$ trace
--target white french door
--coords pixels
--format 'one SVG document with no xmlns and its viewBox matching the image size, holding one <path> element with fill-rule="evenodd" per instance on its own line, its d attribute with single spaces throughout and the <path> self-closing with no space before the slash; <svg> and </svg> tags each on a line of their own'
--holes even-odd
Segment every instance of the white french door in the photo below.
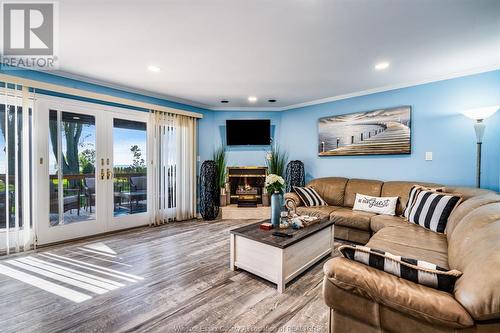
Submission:
<svg viewBox="0 0 500 333">
<path fill-rule="evenodd" d="M 151 144 L 152 136 L 149 124 L 149 114 L 142 112 L 107 112 L 106 117 L 106 127 L 107 156 L 104 162 L 106 166 L 106 181 L 110 177 L 112 181 L 107 181 L 104 195 L 105 199 L 107 216 L 106 221 L 108 231 L 133 227 L 149 223 L 152 209 L 152 188 L 151 184 L 152 172 Z"/>
<path fill-rule="evenodd" d="M 35 118 L 36 180 L 35 218 L 38 244 L 44 244 L 67 240 L 106 232 L 148 224 L 150 220 L 151 204 L 151 188 L 150 183 L 151 171 L 148 167 L 150 132 L 148 124 L 149 114 L 145 112 L 140 112 L 53 97 L 42 97 L 37 99 L 34 114 Z"/>
</svg>

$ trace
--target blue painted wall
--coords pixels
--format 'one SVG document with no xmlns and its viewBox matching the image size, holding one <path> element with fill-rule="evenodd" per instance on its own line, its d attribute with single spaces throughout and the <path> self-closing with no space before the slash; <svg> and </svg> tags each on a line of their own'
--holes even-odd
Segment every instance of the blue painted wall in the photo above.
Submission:
<svg viewBox="0 0 500 333">
<path fill-rule="evenodd" d="M 281 141 L 290 153 L 290 158 L 304 161 L 308 179 L 333 175 L 349 177 L 360 177 L 387 180 L 409 180 L 426 181 L 471 186 L 475 185 L 476 148 L 473 121 L 460 114 L 465 109 L 491 105 L 500 105 L 500 70 L 486 73 L 415 86 L 286 111 L 282 116 Z M 317 157 L 317 120 L 321 117 L 400 105 L 412 105 L 412 155 L 389 156 Z M 486 120 L 486 131 L 483 147 L 483 187 L 499 190 L 500 111 L 494 116 Z M 427 151 L 433 151 L 433 161 L 425 161 L 424 156 Z"/>
<path fill-rule="evenodd" d="M 280 140 L 280 133 L 282 112 L 252 112 L 230 111 L 209 111 L 204 113 L 204 118 L 199 123 L 199 149 L 201 160 L 211 159 L 214 150 L 221 145 L 225 145 L 226 137 L 226 128 L 225 124 L 227 119 L 271 119 L 271 136 L 273 141 Z M 266 161 L 265 159 L 266 153 L 270 150 L 270 146 L 227 146 L 227 162 L 228 166 L 265 166 Z"/>
<path fill-rule="evenodd" d="M 222 142 L 225 135 L 222 128 L 226 119 L 270 119 L 274 127 L 274 137 L 289 153 L 291 159 L 299 159 L 305 163 L 307 179 L 328 176 L 338 176 L 368 178 L 387 180 L 409 180 L 437 182 L 449 185 L 475 186 L 476 148 L 473 121 L 462 115 L 461 111 L 471 108 L 492 105 L 500 105 L 500 70 L 490 72 L 357 97 L 338 101 L 280 112 L 235 112 L 206 111 L 206 117 L 200 121 L 199 147 L 202 160 L 209 159 L 214 148 Z M 317 142 L 318 138 L 317 121 L 319 117 L 370 110 L 401 105 L 412 105 L 412 155 L 382 156 L 318 157 L 317 152 Z M 483 187 L 499 191 L 500 180 L 500 111 L 492 117 L 485 120 L 486 130 L 483 146 Z M 228 165 L 263 165 L 267 148 L 253 147 L 230 148 L 228 152 Z M 424 161 L 427 150 L 433 152 L 433 161 Z"/>
<path fill-rule="evenodd" d="M 490 105 L 500 105 L 500 70 L 379 93 L 281 112 L 210 111 L 166 100 L 56 76 L 49 73 L 17 70 L 3 73 L 95 92 L 201 113 L 205 116 L 198 123 L 198 149 L 201 160 L 210 159 L 215 148 L 225 141 L 225 119 L 271 119 L 273 139 L 289 152 L 290 158 L 304 160 L 308 179 L 335 175 L 339 176 L 373 178 L 385 180 L 408 180 L 433 181 L 442 183 L 471 186 L 475 185 L 475 138 L 472 121 L 460 114 L 461 110 Z M 413 110 L 412 117 L 412 154 L 399 156 L 317 157 L 317 119 L 325 116 L 370 110 L 399 105 L 411 105 Z M 483 187 L 499 191 L 500 185 L 500 112 L 485 121 L 487 126 L 483 147 Z M 268 146 L 249 146 L 245 147 L 228 147 L 228 165 L 264 165 Z M 434 160 L 430 162 L 424 160 L 425 151 L 434 152 Z"/>
</svg>

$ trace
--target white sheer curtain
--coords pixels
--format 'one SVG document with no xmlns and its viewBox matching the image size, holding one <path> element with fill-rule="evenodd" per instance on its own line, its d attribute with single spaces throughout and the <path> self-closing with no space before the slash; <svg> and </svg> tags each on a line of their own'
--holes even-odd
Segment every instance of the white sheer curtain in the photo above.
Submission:
<svg viewBox="0 0 500 333">
<path fill-rule="evenodd" d="M 162 224 L 174 220 L 184 220 L 196 217 L 196 118 L 153 110 L 154 134 L 154 156 L 153 160 L 154 180 L 154 224 Z"/>
<path fill-rule="evenodd" d="M 8 82 L 0 82 L 0 208 L 0 236 L 0 252 L 6 253 L 30 250 L 33 240 L 31 217 L 31 178 L 32 174 L 31 137 L 31 120 L 33 95 L 28 88 Z"/>
</svg>

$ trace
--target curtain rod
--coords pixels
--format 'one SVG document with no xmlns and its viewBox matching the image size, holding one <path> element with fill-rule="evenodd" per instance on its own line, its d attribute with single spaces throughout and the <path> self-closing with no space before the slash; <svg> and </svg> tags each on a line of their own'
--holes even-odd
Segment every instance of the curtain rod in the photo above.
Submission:
<svg viewBox="0 0 500 333">
<path fill-rule="evenodd" d="M 5 74 L 0 74 L 0 81 L 11 83 L 37 89 L 41 89 L 81 97 L 99 100 L 106 102 L 132 106 L 151 110 L 155 110 L 198 118 L 203 118 L 203 114 L 195 112 L 187 111 L 150 103 L 142 102 L 124 98 L 112 96 L 107 94 L 97 93 L 79 89 L 28 79 L 27 79 Z"/>
</svg>

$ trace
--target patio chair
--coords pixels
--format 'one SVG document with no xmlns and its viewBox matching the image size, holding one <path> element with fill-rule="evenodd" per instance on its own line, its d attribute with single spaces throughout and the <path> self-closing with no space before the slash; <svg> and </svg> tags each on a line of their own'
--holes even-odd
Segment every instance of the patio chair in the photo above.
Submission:
<svg viewBox="0 0 500 333">
<path fill-rule="evenodd" d="M 132 176 L 134 177 L 130 177 L 130 194 L 129 201 L 130 207 L 130 212 L 132 212 L 132 202 L 134 202 L 134 200 L 137 208 L 139 206 L 139 202 L 143 200 L 146 200 L 147 196 L 147 176 Z"/>
<path fill-rule="evenodd" d="M 80 216 L 80 197 L 81 191 L 79 187 L 72 189 L 66 189 L 63 191 L 71 195 L 63 196 L 63 211 L 64 213 L 69 210 L 70 214 L 73 209 L 77 209 L 77 215 Z M 57 189 L 52 181 L 49 182 L 50 192 L 49 196 L 50 200 L 50 213 L 57 213 L 59 209 L 59 202 L 57 193 Z"/>
<path fill-rule="evenodd" d="M 90 213 L 92 213 L 92 206 L 95 206 L 95 195 L 96 197 L 95 187 L 96 183 L 95 182 L 95 178 L 91 178 L 90 177 L 84 179 L 84 193 L 86 200 L 86 208 L 89 208 Z"/>
</svg>

